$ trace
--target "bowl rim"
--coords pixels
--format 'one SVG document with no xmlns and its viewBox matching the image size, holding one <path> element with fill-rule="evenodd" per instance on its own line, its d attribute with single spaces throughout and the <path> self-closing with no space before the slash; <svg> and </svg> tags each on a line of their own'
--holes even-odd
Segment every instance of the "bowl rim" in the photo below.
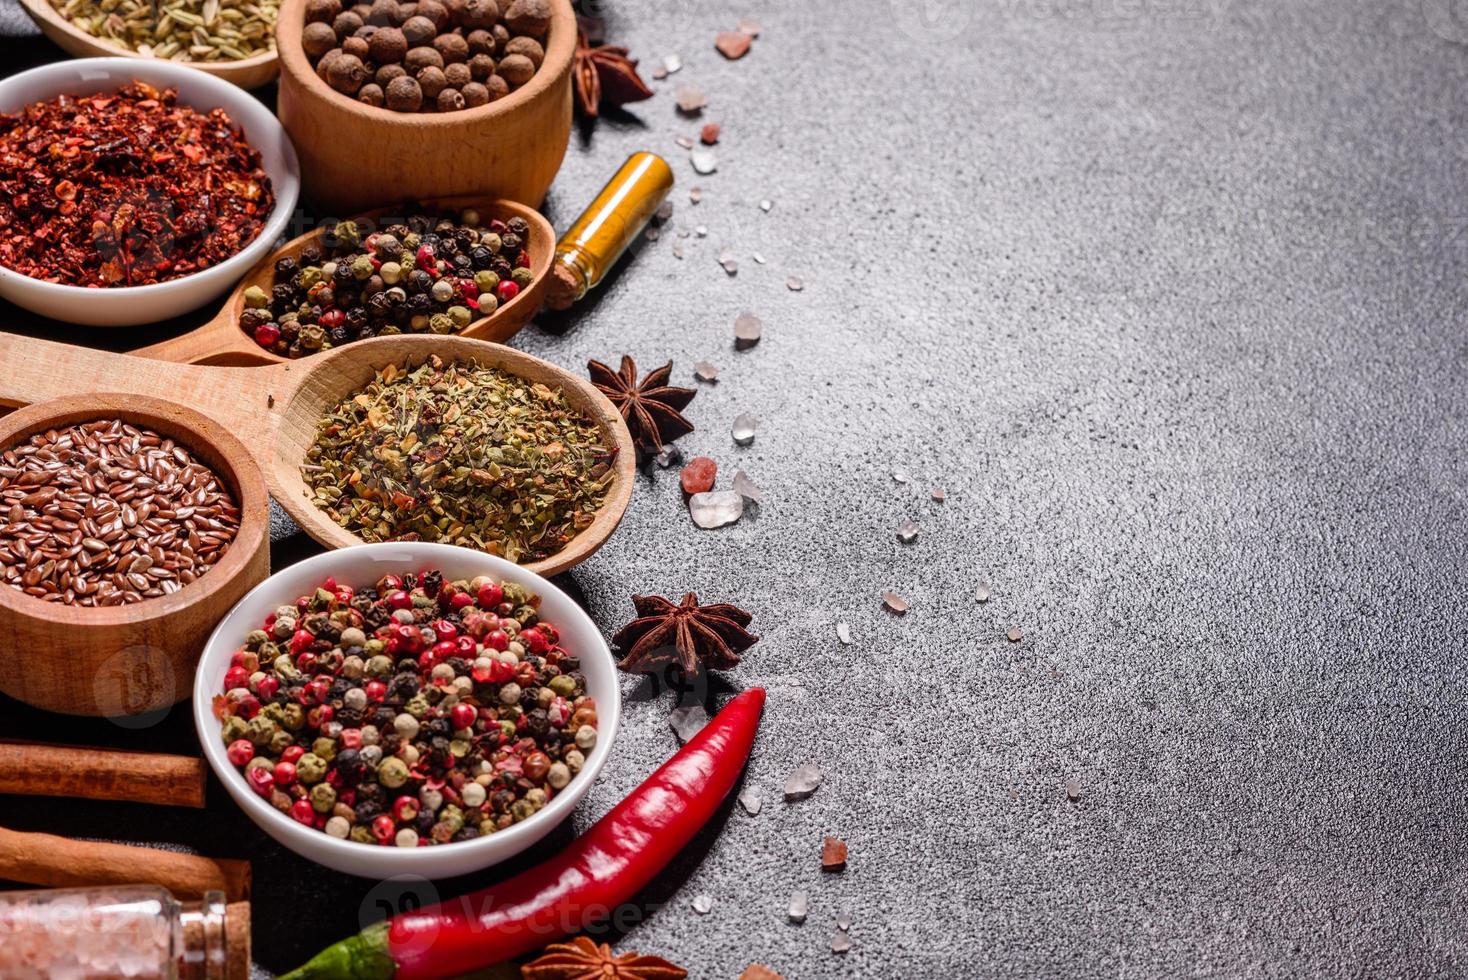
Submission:
<svg viewBox="0 0 1468 980">
<path fill-rule="evenodd" d="M 231 489 L 240 511 L 240 524 L 226 552 L 210 570 L 176 592 L 131 605 L 92 607 L 47 602 L 6 585 L 0 585 L 0 605 L 36 619 L 64 620 L 80 628 L 123 627 L 173 616 L 202 605 L 246 572 L 257 550 L 269 542 L 269 490 L 262 468 L 235 434 L 189 406 L 153 397 L 104 391 L 83 396 L 64 396 L 24 406 L 0 418 L 0 452 L 55 426 L 116 417 L 145 428 L 173 427 L 188 433 L 187 439 L 172 437 L 183 443 Z M 225 464 L 219 468 L 200 458 L 200 445 Z"/>
<path fill-rule="evenodd" d="M 481 106 L 444 113 L 401 113 L 382 107 L 371 106 L 334 90 L 322 80 L 305 55 L 300 36 L 305 24 L 305 0 L 283 0 L 277 19 L 276 46 L 282 76 L 288 75 L 319 99 L 340 111 L 356 117 L 365 126 L 401 125 L 423 127 L 479 123 L 508 114 L 538 98 L 558 82 L 562 74 L 570 70 L 576 49 L 578 26 L 571 0 L 550 0 L 552 14 L 545 44 L 543 61 L 530 81 L 503 98 Z"/>
<path fill-rule="evenodd" d="M 382 542 L 357 545 L 328 551 L 282 568 L 245 594 L 221 619 L 208 638 L 198 658 L 193 687 L 192 703 L 196 733 L 208 764 L 234 801 L 261 827 L 294 852 L 318 864 L 331 867 L 383 864 L 391 866 L 390 874 L 415 873 L 419 864 L 433 862 L 445 854 L 463 854 L 464 874 L 507 859 L 529 847 L 569 816 L 596 780 L 608 759 L 620 726 L 621 692 L 615 660 L 604 636 L 584 608 L 567 593 L 542 576 L 498 557 L 457 546 L 426 542 Z M 580 784 L 575 792 L 560 791 L 543 809 L 506 829 L 468 841 L 414 848 L 365 844 L 328 835 L 324 831 L 306 827 L 275 808 L 249 788 L 242 773 L 227 760 L 212 711 L 213 692 L 206 678 L 206 664 L 217 644 L 222 657 L 234 644 L 223 644 L 223 629 L 239 607 L 275 587 L 280 576 L 310 571 L 313 580 L 332 574 L 331 565 L 381 551 L 401 553 L 405 550 L 413 555 L 412 565 L 443 564 L 434 555 L 459 557 L 485 564 L 485 574 L 525 584 L 543 597 L 552 593 L 562 598 L 594 639 L 593 649 L 574 652 L 579 658 L 603 657 L 612 675 L 612 697 L 605 703 L 598 701 L 597 743 L 570 785 Z M 504 857 L 477 863 L 477 853 L 509 847 Z M 312 853 L 318 848 L 336 860 L 328 862 Z M 378 870 L 359 872 L 377 876 Z"/>
<path fill-rule="evenodd" d="M 137 301 L 161 297 L 211 279 L 237 279 L 273 248 L 294 216 L 301 188 L 300 164 L 294 145 L 277 116 L 246 91 L 215 75 L 183 63 L 135 56 L 112 55 L 93 58 L 73 58 L 46 64 L 0 79 L 0 113 L 17 112 L 20 106 L 11 107 L 11 92 L 29 81 L 58 79 L 50 98 L 67 93 L 70 86 L 61 86 L 61 79 L 70 79 L 87 70 L 100 70 L 110 75 L 125 74 L 134 80 L 154 83 L 148 74 L 170 80 L 168 84 L 184 84 L 207 91 L 218 101 L 208 108 L 223 108 L 243 133 L 247 117 L 251 126 L 269 132 L 279 143 L 285 171 L 280 174 L 268 173 L 275 196 L 275 205 L 258 235 L 238 251 L 217 264 L 165 282 L 137 286 L 97 287 L 45 282 L 0 264 L 0 281 L 11 282 L 61 301 L 73 302 L 100 297 Z M 178 101 L 205 112 L 196 100 L 180 94 Z M 249 142 L 262 156 L 262 168 L 266 157 L 254 139 Z"/>
</svg>

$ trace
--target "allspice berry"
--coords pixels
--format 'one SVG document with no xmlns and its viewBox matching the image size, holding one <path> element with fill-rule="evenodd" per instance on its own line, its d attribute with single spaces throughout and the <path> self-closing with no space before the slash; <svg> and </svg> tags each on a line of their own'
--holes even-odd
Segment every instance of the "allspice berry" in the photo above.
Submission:
<svg viewBox="0 0 1468 980">
<path fill-rule="evenodd" d="M 487 78 L 483 82 L 489 94 L 491 103 L 508 95 L 510 90 L 507 82 L 500 75 L 496 74 Z"/>
<path fill-rule="evenodd" d="M 438 0 L 420 0 L 416 6 L 415 16 L 424 16 L 433 22 L 438 31 L 444 31 L 450 27 L 448 9 Z"/>
<path fill-rule="evenodd" d="M 447 81 L 442 69 L 431 66 L 422 69 L 414 75 L 425 99 L 436 100 L 438 96 L 447 86 Z"/>
<path fill-rule="evenodd" d="M 341 48 L 344 54 L 352 56 L 364 61 L 369 57 L 369 42 L 365 37 L 355 36 L 342 41 Z"/>
<path fill-rule="evenodd" d="M 453 33 L 445 33 L 437 36 L 433 42 L 434 49 L 438 51 L 446 64 L 466 61 L 469 55 L 466 39 L 461 35 Z"/>
<path fill-rule="evenodd" d="M 421 108 L 423 101 L 423 93 L 419 83 L 413 78 L 405 75 L 392 80 L 387 87 L 385 92 L 387 108 L 397 112 L 416 112 Z"/>
<path fill-rule="evenodd" d="M 363 19 L 356 13 L 352 11 L 344 11 L 333 20 L 332 26 L 338 40 L 342 40 L 354 35 L 356 31 L 362 27 L 364 23 Z"/>
<path fill-rule="evenodd" d="M 385 64 L 377 69 L 374 81 L 385 90 L 389 83 L 395 79 L 407 75 L 407 70 L 400 64 Z"/>
<path fill-rule="evenodd" d="M 306 20 L 308 24 L 317 22 L 324 23 L 330 26 L 331 22 L 342 12 L 342 6 L 339 0 L 309 0 L 306 4 Z"/>
<path fill-rule="evenodd" d="M 411 73 L 415 74 L 422 69 L 428 67 L 443 68 L 443 59 L 437 50 L 431 47 L 424 46 L 412 48 L 407 52 L 403 60 L 404 67 Z"/>
<path fill-rule="evenodd" d="M 504 54 L 518 54 L 523 55 L 531 61 L 537 69 L 541 66 L 545 54 L 544 49 L 540 42 L 530 37 L 521 36 L 512 38 L 505 47 Z"/>
<path fill-rule="evenodd" d="M 485 29 L 493 27 L 499 20 L 500 12 L 496 0 L 467 0 L 461 20 L 462 25 L 466 30 Z"/>
<path fill-rule="evenodd" d="M 370 58 L 380 65 L 389 63 L 400 62 L 407 53 L 408 43 L 402 30 L 396 27 L 383 27 L 373 34 L 368 43 Z"/>
<path fill-rule="evenodd" d="M 463 86 L 460 90 L 466 107 L 472 108 L 488 104 L 490 100 L 490 93 L 485 85 L 477 81 L 471 81 Z"/>
<path fill-rule="evenodd" d="M 327 83 L 335 90 L 347 95 L 355 94 L 367 80 L 368 74 L 366 67 L 360 58 L 354 55 L 344 53 L 332 61 L 327 71 Z"/>
<path fill-rule="evenodd" d="M 526 35 L 537 39 L 544 38 L 548 30 L 551 17 L 551 8 L 548 0 L 513 0 L 505 14 L 505 23 L 515 34 Z"/>
<path fill-rule="evenodd" d="M 403 23 L 401 30 L 410 48 L 425 45 L 430 45 L 437 34 L 437 27 L 429 18 L 416 14 Z"/>
<path fill-rule="evenodd" d="M 316 72 L 323 82 L 329 83 L 329 72 L 333 63 L 343 55 L 342 51 L 338 48 L 334 48 L 325 53 L 318 62 L 316 66 Z"/>
<path fill-rule="evenodd" d="M 523 55 L 510 54 L 504 57 L 498 62 L 496 74 L 505 79 L 512 87 L 517 87 L 529 81 L 535 75 L 535 66 L 531 60 Z"/>
<path fill-rule="evenodd" d="M 356 95 L 359 102 L 375 107 L 382 107 L 385 103 L 385 94 L 383 88 L 374 82 L 363 85 Z"/>
<path fill-rule="evenodd" d="M 307 56 L 312 59 L 317 59 L 336 46 L 338 40 L 335 32 L 329 23 L 318 21 L 314 21 L 306 24 L 302 34 L 302 47 Z"/>
<path fill-rule="evenodd" d="M 496 64 L 493 58 L 487 54 L 476 54 L 468 61 L 468 66 L 474 79 L 481 82 L 487 79 L 494 73 Z"/>
<path fill-rule="evenodd" d="M 489 32 L 495 44 L 495 51 L 501 51 L 511 38 L 510 30 L 503 23 L 499 23 L 490 28 Z"/>
<path fill-rule="evenodd" d="M 446 64 L 443 70 L 449 87 L 460 90 L 466 85 L 473 81 L 472 73 L 468 64 L 462 62 Z"/>
<path fill-rule="evenodd" d="M 465 97 L 455 88 L 444 88 L 439 94 L 437 100 L 437 107 L 440 112 L 451 112 L 465 108 L 466 104 Z"/>
<path fill-rule="evenodd" d="M 466 40 L 471 55 L 487 54 L 492 56 L 496 53 L 497 45 L 492 35 L 489 31 L 481 29 L 471 30 L 466 36 Z"/>
<path fill-rule="evenodd" d="M 397 0 L 373 0 L 366 23 L 376 26 L 394 26 L 401 22 Z"/>
</svg>

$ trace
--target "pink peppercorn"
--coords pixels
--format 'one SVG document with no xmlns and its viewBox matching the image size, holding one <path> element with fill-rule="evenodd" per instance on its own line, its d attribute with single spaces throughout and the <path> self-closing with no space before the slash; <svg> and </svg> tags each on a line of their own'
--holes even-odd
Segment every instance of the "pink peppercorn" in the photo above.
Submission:
<svg viewBox="0 0 1468 980">
<path fill-rule="evenodd" d="M 480 608 L 491 609 L 503 601 L 503 589 L 498 583 L 490 582 L 481 586 L 477 595 L 477 601 Z"/>
<path fill-rule="evenodd" d="M 280 332 L 277 325 L 267 322 L 256 327 L 253 336 L 258 345 L 268 348 L 274 346 L 280 338 Z"/>
<path fill-rule="evenodd" d="M 395 824 L 393 818 L 385 814 L 380 814 L 372 820 L 371 829 L 374 837 L 379 843 L 384 844 L 391 842 L 395 833 Z"/>
<path fill-rule="evenodd" d="M 369 701 L 373 703 L 379 703 L 385 698 L 387 691 L 387 686 L 384 682 L 377 680 L 373 680 L 366 684 L 364 689 Z"/>
<path fill-rule="evenodd" d="M 237 739 L 227 747 L 227 757 L 232 764 L 238 767 L 243 767 L 249 763 L 254 756 L 255 752 L 253 744 L 246 739 Z"/>
<path fill-rule="evenodd" d="M 291 811 L 292 818 L 303 824 L 314 825 L 316 813 L 308 799 L 299 799 L 292 804 Z"/>
<path fill-rule="evenodd" d="M 497 651 L 504 651 L 508 649 L 509 643 L 509 637 L 503 630 L 497 629 L 489 633 L 484 639 L 485 645 Z"/>
<path fill-rule="evenodd" d="M 304 747 L 297 745 L 288 746 L 281 754 L 280 758 L 282 762 L 296 763 L 305 753 Z"/>
<path fill-rule="evenodd" d="M 515 267 L 520 268 L 530 268 L 530 257 L 528 252 L 522 250 L 518 255 L 515 262 Z"/>
<path fill-rule="evenodd" d="M 257 684 L 257 693 L 259 698 L 263 701 L 269 701 L 273 699 L 279 691 L 280 682 L 278 678 L 274 675 L 266 675 Z"/>
<path fill-rule="evenodd" d="M 436 258 L 434 250 L 429 244 L 422 244 L 417 250 L 415 254 L 415 264 L 417 268 L 433 273 L 436 268 Z"/>
<path fill-rule="evenodd" d="M 340 326 L 345 322 L 346 314 L 343 310 L 337 309 L 332 309 L 322 313 L 318 319 L 318 324 L 323 328 L 329 330 Z"/>
<path fill-rule="evenodd" d="M 305 629 L 298 629 L 293 635 L 290 644 L 290 653 L 297 654 L 309 648 L 315 641 L 315 636 Z"/>
<path fill-rule="evenodd" d="M 537 629 L 524 630 L 520 635 L 520 639 L 530 653 L 541 655 L 548 651 L 550 645 L 545 635 Z"/>
<path fill-rule="evenodd" d="M 450 607 L 455 610 L 459 610 L 474 604 L 475 600 L 474 596 L 467 591 L 455 592 L 450 600 Z"/>
<path fill-rule="evenodd" d="M 361 747 L 361 730 L 353 728 L 351 729 L 343 729 L 339 737 L 340 742 L 344 748 L 357 749 Z"/>
<path fill-rule="evenodd" d="M 383 600 L 390 609 L 396 610 L 411 609 L 413 604 L 411 596 L 400 588 L 387 593 Z"/>
<path fill-rule="evenodd" d="M 515 298 L 518 294 L 520 290 L 519 284 L 509 279 L 500 282 L 496 288 L 496 294 L 500 302 L 507 302 Z"/>
<path fill-rule="evenodd" d="M 285 787 L 295 783 L 297 778 L 297 771 L 294 763 L 282 761 L 276 764 L 273 771 L 273 776 L 276 784 Z"/>
<path fill-rule="evenodd" d="M 437 637 L 440 641 L 445 640 L 453 640 L 458 634 L 458 630 L 455 625 L 445 620 L 437 620 L 433 625 L 433 629 Z"/>
<path fill-rule="evenodd" d="M 454 730 L 466 729 L 472 727 L 478 716 L 477 710 L 471 705 L 460 703 L 454 706 L 450 714 L 450 720 Z"/>
<path fill-rule="evenodd" d="M 476 298 L 480 292 L 478 285 L 473 279 L 461 279 L 459 283 L 459 290 L 462 296 L 471 299 Z"/>
<path fill-rule="evenodd" d="M 264 797 L 269 798 L 274 788 L 274 778 L 271 770 L 264 767 L 256 767 L 246 771 L 247 780 L 256 793 Z"/>
<path fill-rule="evenodd" d="M 224 682 L 224 687 L 226 691 L 239 688 L 248 688 L 249 674 L 243 667 L 230 667 L 225 673 Z"/>
<path fill-rule="evenodd" d="M 415 819 L 419 811 L 418 801 L 409 796 L 400 796 L 394 802 L 392 807 L 393 813 L 392 819 L 403 822 L 407 822 Z"/>
<path fill-rule="evenodd" d="M 253 719 L 261 709 L 260 701 L 253 695 L 247 694 L 236 702 L 235 707 L 236 713 L 247 720 Z"/>
</svg>

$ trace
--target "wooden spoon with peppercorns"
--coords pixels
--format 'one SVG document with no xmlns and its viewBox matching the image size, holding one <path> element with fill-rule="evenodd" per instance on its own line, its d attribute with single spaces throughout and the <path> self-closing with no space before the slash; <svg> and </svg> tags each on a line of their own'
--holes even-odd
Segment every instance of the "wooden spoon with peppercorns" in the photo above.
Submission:
<svg viewBox="0 0 1468 980">
<path fill-rule="evenodd" d="M 474 318 L 457 336 L 501 342 L 515 335 L 538 311 L 548 280 L 556 245 L 555 233 L 548 221 L 536 210 L 510 201 L 447 197 L 411 207 L 401 205 L 374 210 L 351 219 L 364 236 L 399 222 L 406 214 L 422 212 L 455 217 L 467 210 L 477 211 L 480 225 L 522 219 L 530 229 L 523 247 L 533 279 L 510 298 L 499 301 L 491 314 Z M 168 340 L 132 351 L 133 355 L 178 363 L 243 366 L 283 363 L 292 359 L 269 350 L 239 325 L 248 307 L 247 293 L 254 288 L 269 295 L 277 279 L 276 264 L 283 259 L 297 260 L 306 249 L 313 247 L 327 251 L 322 245 L 335 226 L 334 222 L 300 236 L 266 256 L 239 283 L 216 316 L 198 328 Z"/>
</svg>

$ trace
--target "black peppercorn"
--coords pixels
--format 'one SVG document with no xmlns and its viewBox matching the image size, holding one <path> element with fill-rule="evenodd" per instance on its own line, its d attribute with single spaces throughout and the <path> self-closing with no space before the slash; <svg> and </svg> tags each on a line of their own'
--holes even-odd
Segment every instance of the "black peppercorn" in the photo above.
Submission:
<svg viewBox="0 0 1468 980">
<path fill-rule="evenodd" d="M 510 218 L 506 223 L 508 230 L 523 239 L 528 236 L 530 229 L 528 221 L 522 217 L 516 216 Z"/>
<path fill-rule="evenodd" d="M 512 230 L 501 236 L 502 248 L 503 252 L 512 255 L 516 254 L 521 249 L 523 242 L 523 238 Z"/>
</svg>

